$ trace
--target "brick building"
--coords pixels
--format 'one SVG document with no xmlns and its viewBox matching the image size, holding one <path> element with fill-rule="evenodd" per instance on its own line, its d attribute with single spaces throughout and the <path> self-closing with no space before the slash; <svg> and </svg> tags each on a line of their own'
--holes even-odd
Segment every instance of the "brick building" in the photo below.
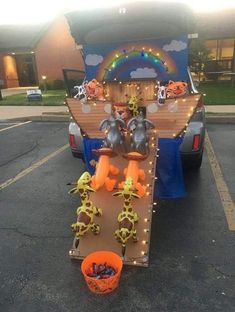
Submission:
<svg viewBox="0 0 235 312">
<path fill-rule="evenodd" d="M 204 41 L 204 44 L 210 51 L 211 60 L 207 62 L 205 70 L 212 72 L 222 72 L 227 73 L 235 72 L 235 10 L 231 9 L 218 12 L 201 13 L 196 16 L 195 31 L 198 33 L 199 37 L 198 39 Z"/>
<path fill-rule="evenodd" d="M 50 82 L 56 80 L 63 80 L 63 76 L 62 69 L 74 69 L 83 70 L 83 62 L 80 51 L 76 46 L 74 40 L 71 35 L 67 20 L 62 16 L 54 20 L 51 24 L 24 26 L 4 26 L 0 26 L 0 80 L 1 88 L 5 88 L 29 86 L 33 86 L 42 83 L 43 78 Z"/>
<path fill-rule="evenodd" d="M 63 76 L 62 69 L 84 70 L 83 60 L 80 51 L 76 45 L 74 39 L 71 35 L 69 26 L 65 17 L 61 16 L 49 24 L 25 26 L 0 26 L 0 88 L 6 88 L 37 85 L 43 82 L 42 76 L 49 82 L 56 80 L 63 80 Z M 199 39 L 203 39 L 206 47 L 210 49 L 212 59 L 208 62 L 207 67 L 212 72 L 235 72 L 235 10 L 227 10 L 219 12 L 203 13 L 198 14 L 193 22 L 194 26 L 194 32 L 199 34 Z"/>
</svg>

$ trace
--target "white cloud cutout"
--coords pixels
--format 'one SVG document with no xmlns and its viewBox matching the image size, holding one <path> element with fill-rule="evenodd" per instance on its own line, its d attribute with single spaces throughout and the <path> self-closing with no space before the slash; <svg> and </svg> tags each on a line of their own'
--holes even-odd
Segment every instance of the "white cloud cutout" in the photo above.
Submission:
<svg viewBox="0 0 235 312">
<path fill-rule="evenodd" d="M 130 74 L 131 78 L 153 78 L 157 77 L 157 73 L 155 72 L 154 68 L 149 68 L 146 67 L 142 68 L 137 68 L 134 72 L 133 70 Z"/>
<path fill-rule="evenodd" d="M 173 40 L 169 43 L 171 44 L 167 44 L 163 46 L 163 50 L 168 51 L 166 52 L 170 51 L 174 51 L 178 52 L 187 48 L 187 43 L 184 42 L 180 40 L 181 41 Z"/>
<path fill-rule="evenodd" d="M 103 57 L 102 55 L 92 54 L 88 54 L 85 59 L 85 60 L 86 65 L 92 66 L 96 66 L 102 62 L 103 61 Z"/>
</svg>

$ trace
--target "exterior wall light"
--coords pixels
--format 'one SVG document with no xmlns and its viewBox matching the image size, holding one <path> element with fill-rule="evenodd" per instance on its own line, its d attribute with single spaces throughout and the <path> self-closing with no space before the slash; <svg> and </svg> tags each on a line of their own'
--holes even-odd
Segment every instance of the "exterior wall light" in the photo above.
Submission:
<svg viewBox="0 0 235 312">
<path fill-rule="evenodd" d="M 46 75 L 42 75 L 41 77 L 43 81 L 43 87 L 44 91 L 47 91 L 47 85 L 46 81 L 47 77 Z"/>
</svg>

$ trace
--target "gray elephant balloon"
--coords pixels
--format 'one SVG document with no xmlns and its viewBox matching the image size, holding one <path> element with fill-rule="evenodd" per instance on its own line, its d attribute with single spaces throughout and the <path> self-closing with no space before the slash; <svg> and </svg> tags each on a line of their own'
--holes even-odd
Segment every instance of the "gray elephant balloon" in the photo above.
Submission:
<svg viewBox="0 0 235 312">
<path fill-rule="evenodd" d="M 126 152 L 125 141 L 125 137 L 123 133 L 122 129 L 126 128 L 126 124 L 125 123 L 122 119 L 116 118 L 115 118 L 113 114 L 107 119 L 104 119 L 100 124 L 100 130 L 106 130 L 106 136 L 104 140 L 104 147 L 108 147 L 117 152 Z"/>
<path fill-rule="evenodd" d="M 149 120 L 144 118 L 144 117 L 141 111 L 140 114 L 136 117 L 130 119 L 127 125 L 127 129 L 132 130 L 131 143 L 131 151 L 139 152 L 140 153 L 144 155 L 149 154 L 149 137 L 147 133 L 147 129 L 151 129 L 155 128 L 154 124 Z"/>
</svg>

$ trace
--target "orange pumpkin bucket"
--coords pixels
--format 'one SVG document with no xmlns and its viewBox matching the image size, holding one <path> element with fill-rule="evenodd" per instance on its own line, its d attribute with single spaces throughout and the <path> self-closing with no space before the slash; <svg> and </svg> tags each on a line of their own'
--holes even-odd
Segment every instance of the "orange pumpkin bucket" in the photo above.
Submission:
<svg viewBox="0 0 235 312">
<path fill-rule="evenodd" d="M 88 287 L 93 293 L 100 294 L 106 294 L 111 292 L 117 288 L 121 274 L 121 269 L 122 271 L 123 264 L 122 260 L 120 256 L 112 252 L 106 251 L 100 251 L 89 254 L 84 260 L 81 265 L 81 269 Z M 106 279 L 96 279 L 98 278 L 88 276 L 88 273 L 93 263 L 96 263 L 97 265 L 106 263 L 107 265 L 111 267 L 115 270 L 116 274 Z"/>
</svg>

